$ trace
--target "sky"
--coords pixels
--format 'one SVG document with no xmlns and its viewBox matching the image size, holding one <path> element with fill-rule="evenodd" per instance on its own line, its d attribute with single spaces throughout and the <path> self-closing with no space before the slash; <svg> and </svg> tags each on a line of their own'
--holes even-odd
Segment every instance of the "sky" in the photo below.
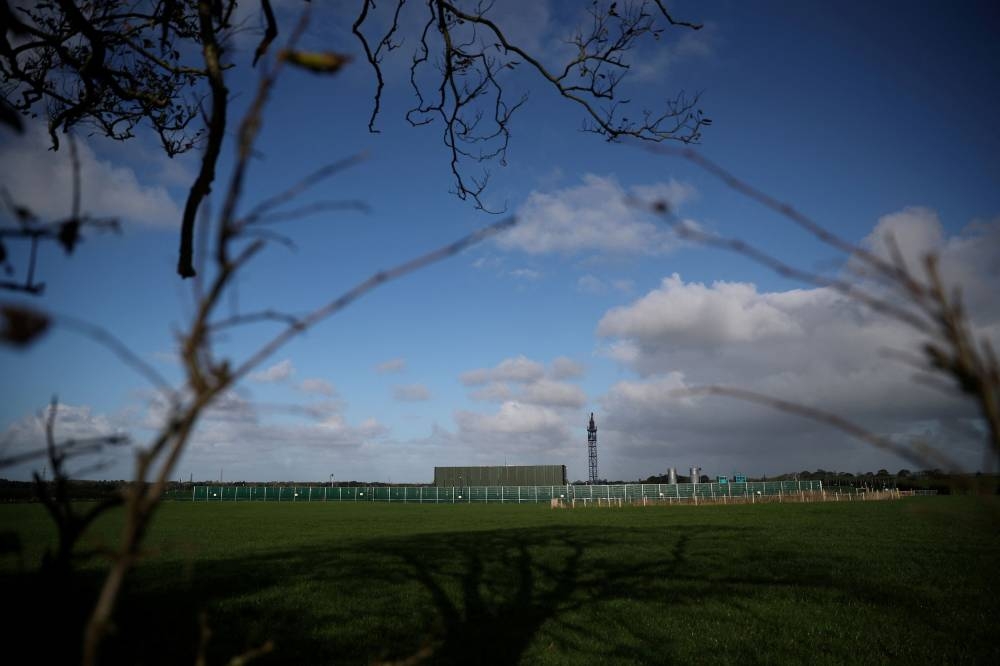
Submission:
<svg viewBox="0 0 1000 666">
<path fill-rule="evenodd" d="M 174 475 L 178 479 L 431 482 L 435 465 L 565 464 L 571 481 L 587 476 L 587 420 L 595 412 L 601 478 L 632 480 L 697 465 L 707 474 L 767 475 L 817 469 L 853 472 L 915 466 L 826 426 L 732 398 L 694 395 L 683 390 L 713 384 L 743 388 L 829 410 L 899 443 L 929 442 L 972 470 L 984 469 L 982 425 L 967 401 L 914 380 L 914 369 L 891 358 L 886 350 L 919 350 L 918 335 L 832 291 L 790 280 L 744 257 L 685 241 L 631 200 L 666 200 L 680 218 L 708 232 L 744 240 L 796 266 L 828 276 L 845 275 L 851 260 L 684 160 L 581 132 L 582 111 L 519 67 L 504 81 L 511 99 L 529 94 L 513 119 L 506 165 L 493 164 L 484 203 L 517 217 L 513 230 L 372 293 L 282 348 L 205 413 Z M 674 27 L 636 52 L 621 91 L 637 109 L 661 105 L 682 90 L 696 94 L 710 119 L 697 150 L 756 188 L 789 203 L 848 240 L 882 254 L 890 232 L 910 262 L 936 251 L 947 283 L 960 285 L 978 335 L 1000 343 L 1000 131 L 995 121 L 1000 95 L 1000 16 L 994 3 L 718 3 L 670 2 L 673 15 L 705 24 L 699 32 Z M 386 86 L 376 135 L 367 131 L 375 80 L 349 27 L 353 17 L 340 4 L 317 9 L 302 47 L 351 54 L 355 61 L 333 78 L 288 70 L 273 95 L 247 183 L 244 209 L 328 163 L 361 153 L 364 160 L 302 196 L 300 204 L 326 200 L 363 201 L 370 210 L 326 212 L 282 224 L 295 248 L 273 245 L 240 277 L 231 312 L 272 308 L 301 315 L 373 274 L 497 220 L 455 196 L 440 121 L 412 128 L 404 117 L 414 100 L 406 78 L 413 37 L 384 62 Z M 0 300 L 101 324 L 178 386 L 177 336 L 192 315 L 191 286 L 174 275 L 180 214 L 198 163 L 197 153 L 168 160 L 147 131 L 122 144 L 90 136 L 80 143 L 83 210 L 122 218 L 122 235 L 89 235 L 70 258 L 53 246 L 40 251 L 41 298 L 0 293 Z M 58 438 L 127 432 L 140 447 L 162 421 L 165 407 L 152 386 L 107 349 L 69 328 L 57 326 L 29 350 L 0 349 L 0 449 L 6 455 L 43 445 L 41 416 L 53 394 L 60 400 Z M 62 217 L 70 211 L 71 172 L 66 151 L 50 152 L 44 128 L 30 122 L 22 136 L 0 127 L 0 174 L 10 196 L 42 216 Z M 582 19 L 578 3 L 500 1 L 494 18 L 512 40 L 553 64 L 566 55 L 564 39 Z M 233 118 L 245 110 L 258 76 L 248 65 L 259 31 L 254 13 L 246 10 L 246 29 L 229 43 Z M 134 463 L 129 451 L 71 465 L 90 478 L 128 478 Z M 261 323 L 219 341 L 220 351 L 244 359 L 276 330 Z M 0 470 L 1 477 L 25 479 L 43 465 L 37 462 Z M 233 140 L 228 136 L 219 168 L 221 192 L 232 165 Z M 299 3 L 279 2 L 282 26 L 294 20 Z M 404 14 L 403 32 L 414 29 L 414 16 Z"/>
</svg>

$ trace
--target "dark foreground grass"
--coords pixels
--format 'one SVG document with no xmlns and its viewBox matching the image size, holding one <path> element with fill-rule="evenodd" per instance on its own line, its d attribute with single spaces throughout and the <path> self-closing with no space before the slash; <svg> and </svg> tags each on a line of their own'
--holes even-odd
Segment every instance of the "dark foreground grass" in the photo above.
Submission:
<svg viewBox="0 0 1000 666">
<path fill-rule="evenodd" d="M 601 664 L 606 663 L 1000 663 L 997 635 L 1000 552 L 996 507 L 972 499 L 940 497 L 864 503 L 566 510 L 521 506 L 441 506 L 346 504 L 173 504 L 163 507 L 148 543 L 152 553 L 132 577 L 104 656 L 115 664 L 193 664 L 199 633 L 197 616 L 204 610 L 212 631 L 208 663 L 221 664 L 234 655 L 272 638 L 276 649 L 260 663 L 328 664 L 399 660 L 421 652 L 429 663 Z M 18 570 L 18 557 L 8 554 L 2 562 L 5 603 L 15 616 L 6 622 L 13 644 L 42 653 L 75 645 L 77 636 L 40 639 L 54 617 L 99 580 L 97 563 L 76 591 L 48 592 L 29 570 Z M 39 506 L 0 506 L 0 530 L 20 532 L 27 560 L 36 559 L 51 533 Z M 113 538 L 116 517 L 97 525 L 98 540 Z"/>
</svg>

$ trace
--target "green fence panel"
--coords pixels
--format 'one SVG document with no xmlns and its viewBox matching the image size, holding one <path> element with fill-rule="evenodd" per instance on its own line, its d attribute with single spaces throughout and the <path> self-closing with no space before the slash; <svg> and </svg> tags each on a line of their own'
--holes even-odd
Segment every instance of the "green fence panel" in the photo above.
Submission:
<svg viewBox="0 0 1000 666">
<path fill-rule="evenodd" d="M 757 495 L 770 496 L 793 495 L 824 490 L 821 480 L 800 481 L 715 483 L 517 486 L 465 486 L 443 487 L 434 486 L 352 487 L 310 486 L 196 486 L 189 490 L 177 489 L 165 492 L 164 499 L 179 501 L 341 502 L 470 503 L 548 503 L 551 499 L 593 501 L 619 499 L 625 502 L 688 500 Z M 842 492 L 857 493 L 856 488 L 838 489 Z"/>
</svg>

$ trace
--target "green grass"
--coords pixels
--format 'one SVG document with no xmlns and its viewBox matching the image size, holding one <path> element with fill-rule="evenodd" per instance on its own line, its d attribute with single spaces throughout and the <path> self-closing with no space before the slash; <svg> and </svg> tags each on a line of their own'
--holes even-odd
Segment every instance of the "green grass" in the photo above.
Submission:
<svg viewBox="0 0 1000 666">
<path fill-rule="evenodd" d="M 519 663 L 536 664 L 715 662 L 724 663 L 1000 663 L 996 630 L 1000 596 L 998 508 L 970 498 L 934 497 L 888 502 L 566 510 L 529 506 L 440 506 L 348 504 L 167 504 L 160 513 L 147 544 L 151 554 L 131 577 L 106 654 L 109 661 L 124 663 L 192 663 L 198 638 L 198 613 L 205 610 L 211 629 L 210 664 L 273 638 L 277 650 L 259 663 L 328 664 L 400 659 L 429 648 L 429 663 Z M 7 554 L 0 558 L 6 601 L 21 611 L 7 629 L 31 645 L 45 645 L 37 635 L 54 608 L 75 593 L 47 594 L 31 571 L 19 571 L 17 557 Z M 27 561 L 37 560 L 52 532 L 40 507 L 28 505 L 0 505 L 0 531 L 19 531 Z M 113 539 L 117 516 L 97 524 L 93 544 Z M 98 579 L 99 565 L 94 562 L 77 593 L 85 596 Z"/>
</svg>

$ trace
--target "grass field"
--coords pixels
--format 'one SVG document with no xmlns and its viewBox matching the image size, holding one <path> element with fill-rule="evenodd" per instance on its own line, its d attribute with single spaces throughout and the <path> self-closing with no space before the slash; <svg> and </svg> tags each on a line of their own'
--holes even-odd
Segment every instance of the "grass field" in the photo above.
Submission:
<svg viewBox="0 0 1000 666">
<path fill-rule="evenodd" d="M 213 664 L 272 638 L 276 649 L 259 663 L 328 664 L 399 660 L 423 651 L 429 663 L 601 664 L 606 663 L 1000 663 L 997 627 L 1000 608 L 1000 543 L 996 507 L 968 497 L 931 497 L 888 502 L 566 510 L 529 506 L 462 505 L 452 506 L 321 504 L 165 504 L 147 544 L 152 552 L 131 579 L 106 656 L 115 663 L 192 663 L 199 635 L 197 615 L 205 610 L 212 632 L 208 653 Z M 11 638 L 42 652 L 52 647 L 42 637 L 53 609 L 72 606 L 73 592 L 46 593 L 30 571 L 19 570 L 18 558 L 8 553 L 0 560 Z M 0 530 L 20 532 L 26 562 L 36 561 L 51 533 L 41 508 L 34 505 L 0 505 Z M 97 541 L 113 538 L 114 517 L 96 525 Z M 82 591 L 96 583 L 99 566 L 95 563 Z"/>
</svg>

